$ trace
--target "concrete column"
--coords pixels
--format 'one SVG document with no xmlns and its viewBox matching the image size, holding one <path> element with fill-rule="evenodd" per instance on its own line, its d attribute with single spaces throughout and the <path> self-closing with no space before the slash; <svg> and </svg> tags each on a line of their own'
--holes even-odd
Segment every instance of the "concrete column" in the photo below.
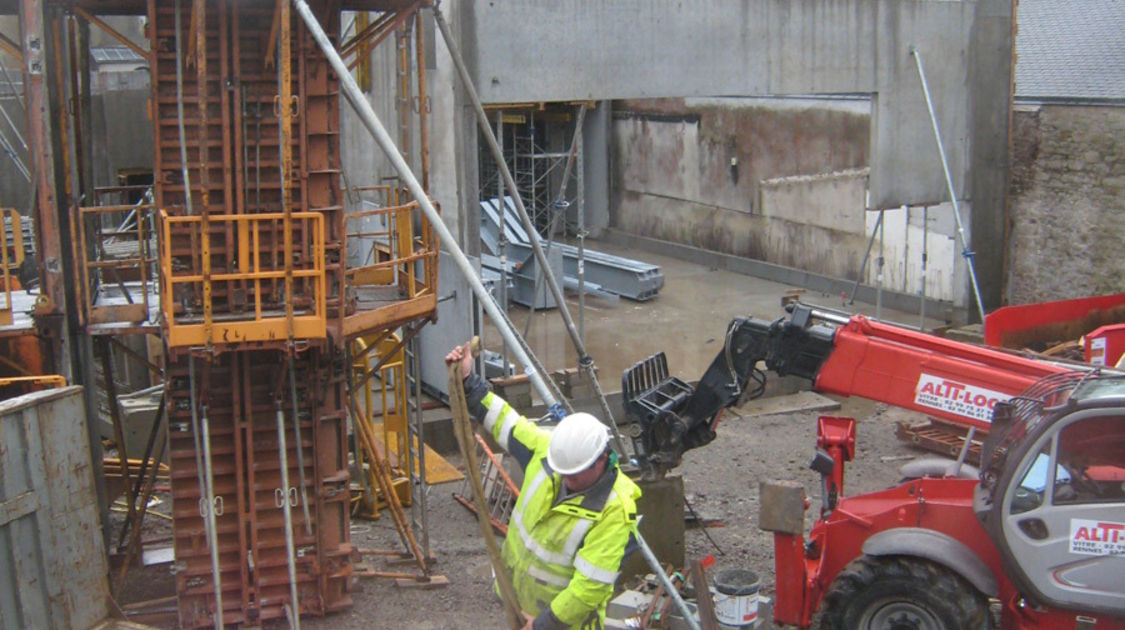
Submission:
<svg viewBox="0 0 1125 630">
<path fill-rule="evenodd" d="M 588 108 L 583 127 L 582 149 L 583 149 L 585 217 L 586 226 L 592 236 L 598 238 L 609 226 L 609 135 L 611 116 L 611 101 L 599 101 L 596 107 Z"/>
<path fill-rule="evenodd" d="M 1014 12 L 1012 0 L 984 0 L 976 4 L 976 15 L 970 35 L 969 83 L 972 148 L 968 197 L 972 200 L 971 227 L 973 249 L 976 253 L 975 266 L 981 298 L 985 313 L 1001 306 L 1007 263 L 1005 255 L 1007 202 L 1010 166 L 1009 143 L 1011 122 Z"/>
<path fill-rule="evenodd" d="M 431 128 L 431 193 L 442 205 L 442 217 L 450 231 L 455 234 L 464 253 L 470 257 L 480 257 L 479 231 L 479 167 L 478 132 L 474 111 L 458 76 L 447 46 L 439 31 L 434 27 L 432 39 L 434 50 L 433 68 L 429 75 L 430 92 L 432 101 Z M 463 3 L 454 0 L 441 3 L 441 11 L 459 41 L 467 66 L 473 67 L 475 56 L 476 42 L 463 38 Z M 432 23 L 432 13 L 423 10 L 426 20 Z"/>
</svg>

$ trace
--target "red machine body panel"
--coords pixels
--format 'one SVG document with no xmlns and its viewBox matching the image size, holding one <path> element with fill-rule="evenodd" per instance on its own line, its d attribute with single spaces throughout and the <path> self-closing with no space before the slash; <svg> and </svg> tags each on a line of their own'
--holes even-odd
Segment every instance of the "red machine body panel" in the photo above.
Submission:
<svg viewBox="0 0 1125 630">
<path fill-rule="evenodd" d="M 987 345 L 997 347 L 1023 347 L 1037 341 L 1060 341 L 1066 339 L 1074 339 L 1100 325 L 1122 320 L 1125 310 L 1125 293 L 1003 307 L 986 315 L 984 325 L 984 340 Z"/>
<path fill-rule="evenodd" d="M 1045 375 L 1071 371 L 1066 367 L 1020 357 L 1004 352 L 953 341 L 916 331 L 872 321 L 861 315 L 856 315 L 836 332 L 833 350 L 821 367 L 815 382 L 816 391 L 863 397 L 918 411 L 959 423 L 987 429 L 995 402 L 1008 400 Z"/>
<path fill-rule="evenodd" d="M 1103 326 L 1091 332 L 1084 337 L 1083 341 L 1085 361 L 1093 365 L 1108 366 L 1117 366 L 1125 355 L 1125 323 Z"/>
</svg>

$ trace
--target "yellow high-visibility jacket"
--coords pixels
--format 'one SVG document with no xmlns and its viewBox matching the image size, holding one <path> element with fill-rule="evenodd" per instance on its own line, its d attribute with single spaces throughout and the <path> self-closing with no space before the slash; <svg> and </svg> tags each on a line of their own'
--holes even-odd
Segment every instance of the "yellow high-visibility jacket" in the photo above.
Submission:
<svg viewBox="0 0 1125 630">
<path fill-rule="evenodd" d="M 636 503 L 641 495 L 639 487 L 613 464 L 588 490 L 572 495 L 566 493 L 561 475 L 551 470 L 546 459 L 550 433 L 512 409 L 507 402 L 489 390 L 487 382 L 475 374 L 466 378 L 464 384 L 470 413 L 524 469 L 524 481 L 509 523 L 508 534 L 502 548 L 503 561 L 510 571 L 519 602 L 524 611 L 535 615 L 534 630 L 601 630 L 604 626 L 606 605 L 611 597 L 624 558 L 635 542 Z"/>
</svg>

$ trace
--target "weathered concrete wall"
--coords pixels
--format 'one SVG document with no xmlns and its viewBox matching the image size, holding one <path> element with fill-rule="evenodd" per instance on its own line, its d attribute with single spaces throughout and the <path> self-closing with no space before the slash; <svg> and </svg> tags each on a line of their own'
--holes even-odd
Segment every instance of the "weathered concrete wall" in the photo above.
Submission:
<svg viewBox="0 0 1125 630">
<path fill-rule="evenodd" d="M 1013 161 L 1010 197 L 1010 235 L 1008 243 L 1008 270 L 1005 298 L 1012 305 L 1125 291 L 1125 179 L 1125 107 L 1044 105 L 1017 109 L 1013 126 Z"/>
<path fill-rule="evenodd" d="M 811 101 L 773 101 L 758 99 L 671 99 L 660 101 L 618 103 L 612 128 L 613 196 L 611 223 L 615 227 L 635 234 L 843 277 L 857 276 L 866 242 L 864 231 L 864 175 L 856 172 L 867 165 L 869 116 L 866 102 L 844 101 L 823 107 Z M 839 223 L 823 220 L 832 215 L 847 218 Z"/>
<path fill-rule="evenodd" d="M 95 186 L 118 186 L 117 175 L 123 170 L 151 170 L 154 156 L 153 130 L 148 110 L 148 103 L 151 93 L 148 71 L 122 73 L 99 73 L 92 77 L 91 111 L 89 116 L 91 137 L 86 139 L 92 147 L 93 157 L 91 167 Z M 14 208 L 26 214 L 30 207 L 29 184 L 17 170 L 8 156 L 0 153 L 0 207 Z M 14 98 L 2 97 L 0 103 L 26 141 L 28 134 L 21 109 Z M 30 169 L 30 162 L 5 121 L 0 120 L 0 128 L 26 166 Z M 9 68 L 9 73 L 15 81 L 20 70 Z"/>
<path fill-rule="evenodd" d="M 864 256 L 878 215 L 866 209 L 869 108 L 865 100 L 757 99 L 668 99 L 656 101 L 625 101 L 618 103 L 613 126 L 613 196 L 611 226 L 634 234 L 781 265 L 841 279 L 859 279 L 867 284 L 909 294 L 924 295 L 963 306 L 970 304 L 966 272 L 955 242 L 956 227 L 950 206 L 887 210 L 882 233 L 862 274 Z M 875 263 L 881 254 L 886 262 L 881 271 Z M 966 203 L 961 210 L 967 216 L 972 213 Z M 924 249 L 929 263 L 921 268 Z"/>
<path fill-rule="evenodd" d="M 687 200 L 738 212 L 757 213 L 759 181 L 797 175 L 813 175 L 868 166 L 869 104 L 865 101 L 734 99 L 668 99 L 649 101 L 620 101 L 615 106 L 613 127 L 616 189 Z"/>
</svg>

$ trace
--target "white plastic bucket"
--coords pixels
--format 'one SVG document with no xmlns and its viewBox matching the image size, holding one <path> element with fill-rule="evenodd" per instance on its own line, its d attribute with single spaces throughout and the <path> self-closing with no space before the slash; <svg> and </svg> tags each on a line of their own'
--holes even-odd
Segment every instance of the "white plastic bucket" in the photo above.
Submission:
<svg viewBox="0 0 1125 630">
<path fill-rule="evenodd" d="M 758 617 L 759 589 L 760 585 L 759 578 L 753 571 L 742 569 L 730 569 L 719 572 L 712 580 L 716 591 L 713 597 L 716 617 L 721 624 L 738 628 L 752 628 L 757 625 Z"/>
</svg>

